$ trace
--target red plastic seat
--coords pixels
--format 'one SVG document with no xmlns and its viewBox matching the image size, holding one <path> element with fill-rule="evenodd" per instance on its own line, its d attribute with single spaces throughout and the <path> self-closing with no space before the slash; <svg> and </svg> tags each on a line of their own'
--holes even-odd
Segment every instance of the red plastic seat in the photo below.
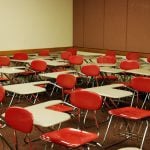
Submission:
<svg viewBox="0 0 150 150">
<path fill-rule="evenodd" d="M 140 57 L 140 53 L 134 52 L 128 52 L 126 55 L 126 59 L 129 60 L 134 60 L 138 61 Z"/>
<path fill-rule="evenodd" d="M 148 98 L 150 91 L 150 79 L 149 77 L 145 77 L 139 76 L 141 77 L 135 77 L 131 80 L 130 84 L 130 88 L 132 88 L 134 90 L 133 99 L 131 103 L 131 107 L 133 104 L 134 97 L 137 93 L 137 102 L 139 102 L 139 98 L 138 100 L 139 96 L 139 91 L 141 94 L 142 92 L 144 96 L 145 93 L 145 97 L 143 101 L 142 108 L 143 108 Z"/>
<path fill-rule="evenodd" d="M 88 87 L 88 85 L 91 81 L 92 82 L 92 86 L 94 86 L 94 82 L 96 82 L 96 86 L 98 86 L 98 79 L 100 76 L 100 68 L 96 65 L 92 64 L 90 65 L 85 65 L 81 67 L 81 71 L 87 78 L 87 83 L 86 83 Z M 88 78 L 89 77 L 91 78 Z"/>
<path fill-rule="evenodd" d="M 18 131 L 22 132 L 26 134 L 25 139 L 24 138 L 25 142 L 27 139 L 29 143 L 30 144 L 30 140 L 29 134 L 32 132 L 33 124 L 33 117 L 31 113 L 25 109 L 20 107 L 10 107 L 6 110 L 5 115 L 5 121 L 7 125 L 13 129 L 14 129 L 15 143 L 16 141 L 15 146 L 16 150 L 20 148 L 18 148 L 18 143 L 16 142 L 18 142 L 16 134 L 16 131 Z M 30 150 L 31 148 L 31 144 L 30 146 Z"/>
<path fill-rule="evenodd" d="M 65 51 L 61 53 L 61 59 L 65 60 L 69 60 L 69 57 L 72 56 L 72 53 L 67 51 Z"/>
<path fill-rule="evenodd" d="M 116 57 L 116 51 L 114 50 L 107 50 L 105 53 L 106 56 L 112 56 Z"/>
<path fill-rule="evenodd" d="M 18 52 L 13 55 L 13 59 L 22 60 L 27 60 L 28 58 L 28 54 L 24 52 Z"/>
<path fill-rule="evenodd" d="M 141 137 L 142 135 L 142 141 L 140 145 L 140 149 L 143 149 L 143 146 L 144 142 L 148 129 L 149 124 L 148 119 L 150 116 L 150 111 L 148 110 L 141 109 L 133 107 L 122 107 L 124 108 L 119 108 L 110 110 L 107 112 L 111 115 L 110 120 L 108 124 L 108 125 L 104 138 L 104 142 L 106 139 L 106 137 L 108 133 L 108 131 L 110 127 L 111 122 L 113 117 L 116 117 L 129 120 L 131 121 L 132 120 L 134 124 L 135 125 L 131 125 L 131 129 L 129 131 L 128 136 L 131 136 L 132 138 L 132 134 L 135 129 L 136 122 L 139 121 L 144 122 L 140 125 L 143 125 L 145 121 L 146 125 L 145 128 L 142 132 L 141 135 L 142 133 Z M 138 134 L 140 133 L 136 133 L 138 132 L 136 131 L 135 130 L 136 134 Z M 142 127 L 143 126 L 139 127 L 142 128 Z M 134 135 L 135 137 L 135 132 Z M 128 131 L 124 131 L 126 132 Z M 128 133 L 124 133 L 126 134 Z"/>
<path fill-rule="evenodd" d="M 5 66 L 9 66 L 10 64 L 10 58 L 6 56 L 0 56 L 0 67 Z M 4 82 L 9 81 L 9 79 L 1 74 L 0 77 L 0 82 Z"/>
<path fill-rule="evenodd" d="M 9 66 L 10 64 L 10 58 L 7 56 L 0 56 L 0 66 Z"/>
<path fill-rule="evenodd" d="M 45 72 L 47 68 L 47 63 L 45 61 L 41 60 L 33 60 L 31 63 L 30 68 L 35 71 L 38 72 Z"/>
<path fill-rule="evenodd" d="M 67 48 L 66 51 L 71 52 L 72 55 L 77 55 L 77 48 Z"/>
<path fill-rule="evenodd" d="M 125 60 L 120 63 L 120 68 L 124 70 L 138 69 L 140 68 L 140 65 L 138 61 L 132 60 Z"/>
<path fill-rule="evenodd" d="M 49 56 L 50 55 L 50 51 L 47 49 L 42 49 L 44 50 L 40 50 L 38 54 L 40 56 Z"/>
<path fill-rule="evenodd" d="M 46 133 L 40 136 L 41 139 L 47 142 L 52 142 L 56 144 L 57 144 L 70 148 L 77 148 L 81 146 L 85 146 L 84 145 L 97 139 L 98 137 L 98 135 L 94 133 L 83 131 L 78 129 L 70 128 L 64 128 L 59 130 Z"/>
<path fill-rule="evenodd" d="M 116 57 L 108 55 L 104 56 L 99 56 L 97 59 L 97 63 L 106 63 L 115 64 L 116 62 Z"/>
<path fill-rule="evenodd" d="M 81 65 L 83 62 L 83 57 L 79 55 L 73 55 L 69 57 L 69 63 L 73 65 Z"/>
<path fill-rule="evenodd" d="M 147 62 L 149 62 L 150 64 L 150 56 L 147 57 Z"/>
</svg>

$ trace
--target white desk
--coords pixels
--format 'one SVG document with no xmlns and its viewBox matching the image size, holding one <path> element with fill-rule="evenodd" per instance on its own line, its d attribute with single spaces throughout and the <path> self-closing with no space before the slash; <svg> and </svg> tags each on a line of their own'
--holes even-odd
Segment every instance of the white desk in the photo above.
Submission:
<svg viewBox="0 0 150 150">
<path fill-rule="evenodd" d="M 63 101 L 59 100 L 53 100 L 49 101 L 42 103 L 34 105 L 27 107 L 24 108 L 31 112 L 33 116 L 34 124 L 42 127 L 48 127 L 61 123 L 70 119 L 70 115 L 66 113 L 56 111 L 48 109 L 45 107 L 61 103 Z"/>
<path fill-rule="evenodd" d="M 109 73 L 117 74 L 120 73 L 124 72 L 124 70 L 116 68 L 106 67 L 100 67 L 100 72 Z"/>
<path fill-rule="evenodd" d="M 23 95 L 27 95 L 39 93 L 47 91 L 46 90 L 46 89 L 39 86 L 35 86 L 41 84 L 47 84 L 51 82 L 48 81 L 40 81 L 36 82 L 33 82 L 20 84 L 16 84 L 3 86 L 5 90 L 13 93 L 13 95 L 9 104 L 10 107 L 16 94 Z"/>
<path fill-rule="evenodd" d="M 100 56 L 102 54 L 100 53 L 95 53 L 82 51 L 77 51 L 77 54 L 80 55 L 87 57 L 89 57 Z"/>
<path fill-rule="evenodd" d="M 49 73 L 42 73 L 38 75 L 45 78 L 55 78 L 56 79 L 58 75 L 63 74 L 74 73 L 76 71 L 74 70 L 69 70 L 65 71 L 62 71 Z"/>
<path fill-rule="evenodd" d="M 107 85 L 96 87 L 95 87 L 84 89 L 82 90 L 92 91 L 90 92 L 95 92 L 100 95 L 106 97 L 117 99 L 126 97 L 134 95 L 133 94 L 132 92 L 118 89 L 115 88 L 123 87 L 125 85 L 121 84 L 109 84 L 111 85 Z"/>
<path fill-rule="evenodd" d="M 13 75 L 16 74 L 25 72 L 25 67 L 23 66 L 18 66 L 16 67 L 1 67 L 0 69 L 0 73 L 5 76 L 9 79 L 11 83 L 14 83 L 14 80 L 18 80 L 16 78 L 15 79 Z"/>
<path fill-rule="evenodd" d="M 139 75 L 146 76 L 150 76 L 150 69 L 141 68 L 139 69 L 135 69 L 124 71 L 126 72 Z"/>
</svg>

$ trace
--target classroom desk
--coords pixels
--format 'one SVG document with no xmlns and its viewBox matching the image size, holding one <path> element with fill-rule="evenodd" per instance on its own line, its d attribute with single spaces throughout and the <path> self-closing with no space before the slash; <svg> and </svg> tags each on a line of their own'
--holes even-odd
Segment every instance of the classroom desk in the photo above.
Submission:
<svg viewBox="0 0 150 150">
<path fill-rule="evenodd" d="M 6 91 L 14 93 L 13 94 L 13 95 L 10 101 L 9 105 L 10 107 L 12 103 L 16 94 L 23 95 L 37 94 L 38 93 L 45 92 L 46 90 L 46 89 L 39 86 L 37 86 L 35 85 L 46 84 L 51 83 L 48 81 L 38 81 L 36 82 L 24 83 L 20 84 L 16 84 L 3 86 Z M 32 103 L 35 103 L 35 99 L 34 102 Z"/>
<path fill-rule="evenodd" d="M 58 75 L 62 74 L 66 74 L 70 73 L 68 74 L 76 72 L 75 70 L 67 70 L 65 71 L 54 72 L 48 73 L 42 73 L 38 75 L 45 78 L 52 78 L 56 79 Z"/>
<path fill-rule="evenodd" d="M 123 87 L 125 86 L 122 84 L 111 84 L 109 85 L 105 85 L 103 86 L 88 88 L 82 90 L 92 91 L 90 92 L 95 92 L 100 95 L 106 97 L 117 99 L 126 97 L 134 95 L 133 94 L 132 92 L 118 89 L 116 88 Z"/>
<path fill-rule="evenodd" d="M 106 67 L 100 67 L 100 72 L 109 73 L 118 74 L 124 72 L 124 70 L 116 68 Z"/>
<path fill-rule="evenodd" d="M 16 74 L 25 72 L 25 67 L 23 66 L 19 66 L 15 67 L 1 67 L 0 69 L 0 73 L 5 76 L 9 79 L 11 83 L 15 83 L 16 80 L 18 82 L 16 78 L 14 78 L 15 73 Z"/>
<path fill-rule="evenodd" d="M 134 74 L 139 75 L 146 76 L 150 76 L 150 69 L 141 68 L 139 69 L 134 69 L 125 71 L 125 72 Z"/>
<path fill-rule="evenodd" d="M 81 51 L 77 51 L 77 54 L 82 56 L 89 57 L 94 57 L 99 56 L 104 54 L 101 53 L 97 53 L 89 52 Z"/>
<path fill-rule="evenodd" d="M 34 125 L 37 125 L 43 127 L 48 127 L 61 123 L 70 119 L 70 115 L 66 113 L 56 111 L 48 109 L 45 107 L 61 103 L 63 102 L 60 100 L 52 100 L 38 104 L 27 107 L 24 108 L 26 109 L 32 113 L 33 117 Z"/>
<path fill-rule="evenodd" d="M 116 88 L 123 87 L 125 86 L 122 84 L 109 84 L 111 85 L 106 85 L 102 86 L 89 88 L 83 89 L 84 90 L 97 93 L 98 94 L 104 97 L 104 103 L 105 103 L 107 107 L 111 107 L 106 103 L 106 98 L 110 98 L 110 102 L 114 105 L 113 106 L 117 107 L 117 106 L 112 99 L 116 99 L 114 100 L 118 99 L 118 100 L 122 98 L 133 96 L 133 93 L 132 92 L 119 89 Z M 132 99 L 131 102 L 132 104 Z"/>
</svg>

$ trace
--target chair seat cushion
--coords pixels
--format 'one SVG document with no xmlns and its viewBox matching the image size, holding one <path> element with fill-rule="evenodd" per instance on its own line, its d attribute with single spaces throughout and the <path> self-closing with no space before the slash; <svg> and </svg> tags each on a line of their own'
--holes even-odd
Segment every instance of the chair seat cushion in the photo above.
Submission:
<svg viewBox="0 0 150 150">
<path fill-rule="evenodd" d="M 66 112 L 73 111 L 73 107 L 65 105 L 66 104 L 55 104 L 57 105 L 52 105 L 45 108 L 49 109 L 62 112 Z"/>
<path fill-rule="evenodd" d="M 124 118 L 137 120 L 142 119 L 148 117 L 150 117 L 150 111 L 148 110 L 141 109 L 133 107 L 122 107 L 124 108 L 113 109 L 109 111 L 109 114 L 116 116 L 122 117 Z"/>
<path fill-rule="evenodd" d="M 78 147 L 94 140 L 98 138 L 98 135 L 94 133 L 83 131 L 77 129 L 71 128 L 64 128 L 62 129 L 46 133 L 42 135 L 41 136 L 40 138 L 45 141 L 51 142 L 62 145 L 67 147 L 74 148 Z"/>
</svg>

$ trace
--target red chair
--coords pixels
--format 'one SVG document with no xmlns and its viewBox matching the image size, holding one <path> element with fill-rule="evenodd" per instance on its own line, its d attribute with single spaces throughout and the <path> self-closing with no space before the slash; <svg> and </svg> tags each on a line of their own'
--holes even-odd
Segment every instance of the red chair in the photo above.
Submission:
<svg viewBox="0 0 150 150">
<path fill-rule="evenodd" d="M 120 118 L 121 120 L 121 118 L 125 121 L 130 121 L 130 123 L 125 122 L 125 128 L 126 132 L 121 135 L 125 135 L 127 139 L 128 138 L 132 138 L 132 136 L 140 136 L 142 137 L 142 141 L 140 145 L 140 150 L 144 149 L 143 148 L 144 141 L 148 130 L 149 122 L 148 120 L 150 116 L 150 112 L 149 110 L 145 110 L 133 107 L 122 107 L 124 108 L 120 108 L 109 110 L 108 112 L 111 116 L 109 121 L 108 126 L 105 133 L 104 137 L 103 142 L 105 141 L 108 133 L 108 131 L 110 127 L 112 120 L 113 117 Z M 136 128 L 137 130 L 136 125 L 138 128 L 138 123 L 136 122 L 142 122 L 142 123 L 138 129 L 137 131 Z M 141 127 L 143 126 L 141 125 L 144 125 L 144 123 L 146 124 L 145 129 Z M 142 134 L 140 135 L 135 135 L 137 134 Z M 119 129 L 118 127 L 117 129 Z"/>
<path fill-rule="evenodd" d="M 77 55 L 77 48 L 69 48 L 67 49 L 66 50 L 66 51 L 71 52 L 72 55 Z"/>
<path fill-rule="evenodd" d="M 65 60 L 69 60 L 69 57 L 72 56 L 72 53 L 67 51 L 65 51 L 61 53 L 61 59 Z"/>
<path fill-rule="evenodd" d="M 120 68 L 124 70 L 138 69 L 140 68 L 140 65 L 138 61 L 132 60 L 125 60 L 120 63 Z"/>
<path fill-rule="evenodd" d="M 10 64 L 10 58 L 7 56 L 0 56 L 0 66 L 9 66 Z"/>
<path fill-rule="evenodd" d="M 143 108 L 147 100 L 150 95 L 149 96 L 150 92 L 150 78 L 148 77 L 135 77 L 131 80 L 130 85 L 130 89 L 131 87 L 134 91 L 133 97 L 132 99 L 131 106 L 133 105 L 133 101 L 136 94 L 137 96 L 137 102 L 139 102 L 139 93 L 142 93 L 140 94 L 145 95 L 145 97 L 141 108 Z"/>
<path fill-rule="evenodd" d="M 6 56 L 0 56 L 0 67 L 5 66 L 9 66 L 10 64 L 10 58 Z M 4 82 L 9 81 L 9 79 L 1 74 L 0 77 L 0 82 Z"/>
<path fill-rule="evenodd" d="M 24 52 L 18 52 L 13 55 L 13 59 L 22 60 L 28 60 L 28 54 Z"/>
<path fill-rule="evenodd" d="M 99 56 L 97 59 L 97 63 L 106 63 L 115 64 L 116 62 L 116 57 L 108 55 L 104 56 Z"/>
<path fill-rule="evenodd" d="M 98 121 L 97 120 L 96 116 L 96 112 L 102 107 L 103 101 L 101 96 L 96 93 L 87 91 L 85 90 L 81 90 L 79 91 L 75 91 L 71 93 L 70 98 L 70 103 L 79 110 L 79 125 L 81 121 L 80 122 L 81 111 L 86 111 L 86 113 L 83 120 L 84 123 L 84 125 L 86 120 L 87 114 L 89 111 L 93 112 L 94 116 L 93 118 L 94 118 L 97 129 L 99 129 Z"/>
<path fill-rule="evenodd" d="M 29 135 L 31 133 L 33 126 L 33 117 L 31 113 L 25 109 L 20 107 L 10 107 L 6 110 L 5 115 L 5 121 L 7 125 L 13 129 L 14 129 L 15 143 L 15 149 L 17 150 L 19 149 L 18 145 L 18 141 L 16 133 L 16 131 L 18 131 L 22 132 L 26 134 L 24 141 L 28 141 L 28 142 L 30 146 L 29 150 L 30 148 L 31 150 L 31 141 Z"/>
<path fill-rule="evenodd" d="M 147 57 L 147 62 L 149 62 L 150 64 L 150 56 Z"/>
<path fill-rule="evenodd" d="M 68 95 L 70 95 L 70 93 L 74 90 L 75 90 L 76 81 L 76 77 L 74 75 L 70 74 L 60 74 L 56 79 L 56 83 L 55 83 L 51 94 L 51 96 L 53 92 L 55 87 L 57 87 L 61 89 L 62 91 L 62 98 L 65 102 L 66 100 Z"/>
<path fill-rule="evenodd" d="M 97 146 L 102 148 L 102 146 L 98 143 L 94 142 L 98 137 L 98 135 L 94 133 L 72 128 L 64 128 L 59 130 L 46 133 L 40 136 L 41 139 L 47 142 L 50 142 L 61 145 L 69 149 L 85 147 L 89 143 L 90 145 L 90 142 L 95 143 Z M 96 111 L 100 109 L 102 105 L 102 100 L 101 96 L 97 95 L 96 93 L 85 91 L 75 91 L 71 93 L 70 100 L 71 104 L 77 108 L 81 110 L 95 111 L 93 113 L 96 114 Z M 96 125 L 98 129 L 98 124 L 97 122 L 96 115 L 94 117 L 96 124 Z M 80 122 L 80 119 L 79 120 Z"/>
<path fill-rule="evenodd" d="M 94 82 L 96 82 L 96 86 L 100 85 L 98 83 L 98 77 L 100 77 L 100 68 L 96 65 L 90 64 L 92 65 L 85 65 L 81 67 L 81 73 L 83 73 L 86 77 L 87 82 L 86 80 L 87 87 L 91 81 L 92 82 L 92 86 L 94 86 Z"/>
<path fill-rule="evenodd" d="M 42 49 L 44 50 L 40 50 L 38 54 L 40 56 L 49 56 L 50 55 L 50 51 L 47 49 Z"/>
<path fill-rule="evenodd" d="M 94 133 L 81 130 L 73 128 L 64 128 L 62 129 L 46 133 L 40 136 L 41 140 L 42 140 L 46 142 L 50 142 L 56 144 L 58 144 L 69 149 L 80 148 L 84 147 L 82 148 L 88 147 L 91 142 L 91 145 L 95 143 L 96 145 L 97 143 L 97 146 L 102 148 L 102 146 L 98 143 L 94 142 L 97 138 L 98 140 L 98 135 Z"/>
<path fill-rule="evenodd" d="M 112 50 L 107 50 L 105 53 L 106 56 L 112 56 L 116 57 L 116 51 Z"/>
<path fill-rule="evenodd" d="M 41 60 L 34 60 L 31 62 L 30 69 L 37 72 L 45 72 L 47 68 L 47 63 L 45 61 Z"/>
<path fill-rule="evenodd" d="M 140 53 L 134 52 L 128 52 L 126 55 L 126 59 L 129 60 L 134 60 L 138 61 L 140 57 Z"/>
<path fill-rule="evenodd" d="M 69 63 L 73 65 L 82 65 L 83 61 L 83 57 L 79 55 L 73 55 L 69 57 Z"/>
<path fill-rule="evenodd" d="M 125 60 L 121 62 L 120 65 L 120 69 L 127 70 L 135 69 L 139 69 L 140 67 L 140 65 L 138 61 L 132 60 Z M 132 76 L 134 75 L 129 73 L 123 72 L 125 73 L 120 74 L 122 77 L 123 81 L 124 81 L 127 83 L 124 83 L 128 85 L 128 83 L 127 82 L 130 81 Z"/>
</svg>

